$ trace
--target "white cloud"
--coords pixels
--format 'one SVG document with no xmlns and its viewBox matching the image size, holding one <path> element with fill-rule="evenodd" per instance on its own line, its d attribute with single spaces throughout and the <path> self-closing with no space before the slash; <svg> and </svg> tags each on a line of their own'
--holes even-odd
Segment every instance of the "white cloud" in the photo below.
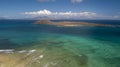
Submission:
<svg viewBox="0 0 120 67">
<path fill-rule="evenodd" d="M 72 3 L 80 3 L 84 0 L 71 0 Z"/>
<path fill-rule="evenodd" d="M 52 12 L 48 10 L 44 9 L 45 10 L 42 10 L 34 12 L 25 12 L 25 14 L 36 15 L 48 15 L 52 14 Z"/>
<path fill-rule="evenodd" d="M 93 12 L 84 12 L 86 11 L 82 12 L 74 12 L 70 11 L 66 12 L 53 12 L 45 9 L 43 10 L 31 12 L 25 12 L 24 14 L 33 16 L 34 17 L 46 17 L 60 19 L 64 19 L 67 18 L 65 19 L 74 18 L 90 18 L 97 17 L 97 14 Z"/>
<path fill-rule="evenodd" d="M 84 11 L 82 12 L 74 12 L 70 11 L 64 12 L 53 12 L 49 10 L 44 9 L 44 10 L 30 12 L 26 12 L 22 13 L 30 17 L 34 18 L 38 17 L 37 18 L 52 19 L 120 19 L 120 16 L 116 15 L 111 16 L 100 14 L 93 12 Z"/>
</svg>

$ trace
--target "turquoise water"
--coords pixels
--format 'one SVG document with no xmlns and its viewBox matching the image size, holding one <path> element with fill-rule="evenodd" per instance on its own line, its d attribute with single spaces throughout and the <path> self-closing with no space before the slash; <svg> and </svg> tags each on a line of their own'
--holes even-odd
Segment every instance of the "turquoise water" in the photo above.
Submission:
<svg viewBox="0 0 120 67">
<path fill-rule="evenodd" d="M 32 20 L 0 20 L 0 66 L 3 67 L 120 67 L 120 63 L 119 65 L 120 59 L 120 27 L 85 27 L 87 26 L 79 27 L 58 27 L 47 25 L 34 25 Z M 115 24 L 120 24 L 120 21 L 110 21 L 104 20 L 98 21 L 97 21 L 92 20 L 87 22 L 91 22 L 98 23 Z M 2 59 L 2 58 L 6 58 L 7 59 Z"/>
</svg>

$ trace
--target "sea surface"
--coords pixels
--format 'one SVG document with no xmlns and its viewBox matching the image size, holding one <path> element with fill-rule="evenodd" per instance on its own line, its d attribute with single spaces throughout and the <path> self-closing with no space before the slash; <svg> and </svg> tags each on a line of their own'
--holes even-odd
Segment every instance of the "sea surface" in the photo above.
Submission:
<svg viewBox="0 0 120 67">
<path fill-rule="evenodd" d="M 37 21 L 35 20 L 0 20 L 0 67 L 120 67 L 120 27 L 101 27 L 91 26 L 93 27 L 88 26 L 68 27 L 59 27 L 48 25 L 38 25 L 32 24 Z M 76 21 L 76 22 L 80 22 L 82 21 L 92 23 L 102 23 L 107 24 L 120 25 L 120 21 L 118 20 L 76 20 Z M 66 21 L 64 20 L 56 20 L 56 22 L 59 21 Z M 75 21 L 75 20 L 67 20 L 68 21 Z"/>
</svg>

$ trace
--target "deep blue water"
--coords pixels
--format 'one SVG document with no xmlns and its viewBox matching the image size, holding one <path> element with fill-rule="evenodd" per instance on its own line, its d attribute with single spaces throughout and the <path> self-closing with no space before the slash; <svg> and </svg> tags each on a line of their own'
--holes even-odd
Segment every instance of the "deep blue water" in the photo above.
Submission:
<svg viewBox="0 0 120 67">
<path fill-rule="evenodd" d="M 16 32 L 13 34 L 17 34 L 19 32 L 32 32 L 37 34 L 38 33 L 44 32 L 45 33 L 56 33 L 61 34 L 72 35 L 80 37 L 79 36 L 94 38 L 100 40 L 104 40 L 112 42 L 119 42 L 120 38 L 119 40 L 120 36 L 120 28 L 118 27 L 112 28 L 114 27 L 58 27 L 46 25 L 36 25 L 32 24 L 36 21 L 34 20 L 0 20 L 0 32 L 3 33 L 5 32 L 5 34 L 8 30 L 8 33 L 14 31 L 12 32 Z M 83 21 L 87 22 L 98 23 L 102 23 L 109 24 L 120 25 L 120 21 L 118 20 L 74 20 L 77 22 Z M 55 20 L 58 21 L 66 21 L 64 20 Z M 68 19 L 67 21 L 69 21 Z M 2 38 L 1 36 L 0 38 Z"/>
</svg>

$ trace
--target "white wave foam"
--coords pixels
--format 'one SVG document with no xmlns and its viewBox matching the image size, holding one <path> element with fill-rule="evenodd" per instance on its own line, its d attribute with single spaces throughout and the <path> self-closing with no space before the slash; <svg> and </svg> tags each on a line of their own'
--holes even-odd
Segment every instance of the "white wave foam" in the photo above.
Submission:
<svg viewBox="0 0 120 67">
<path fill-rule="evenodd" d="M 31 50 L 28 52 L 32 53 L 36 51 L 37 50 Z"/>
<path fill-rule="evenodd" d="M 39 58 L 43 58 L 44 56 L 45 55 L 40 55 Z"/>
<path fill-rule="evenodd" d="M 14 53 L 14 49 L 6 49 L 4 50 L 0 50 L 0 53 Z"/>
<path fill-rule="evenodd" d="M 37 57 L 33 58 L 34 62 L 35 61 L 39 59 L 42 59 L 44 56 L 45 55 L 40 55 Z"/>
<path fill-rule="evenodd" d="M 18 51 L 18 53 L 24 53 L 28 51 L 25 50 L 20 50 L 22 51 Z"/>
<path fill-rule="evenodd" d="M 0 50 L 0 53 L 27 53 L 27 55 L 29 55 L 35 52 L 37 50 L 33 49 L 35 50 L 26 50 L 16 51 L 13 49 L 3 49 L 5 50 Z M 44 56 L 39 56 L 42 58 Z"/>
<path fill-rule="evenodd" d="M 29 50 L 27 54 L 28 55 L 29 55 L 35 52 L 37 50 Z"/>
</svg>

